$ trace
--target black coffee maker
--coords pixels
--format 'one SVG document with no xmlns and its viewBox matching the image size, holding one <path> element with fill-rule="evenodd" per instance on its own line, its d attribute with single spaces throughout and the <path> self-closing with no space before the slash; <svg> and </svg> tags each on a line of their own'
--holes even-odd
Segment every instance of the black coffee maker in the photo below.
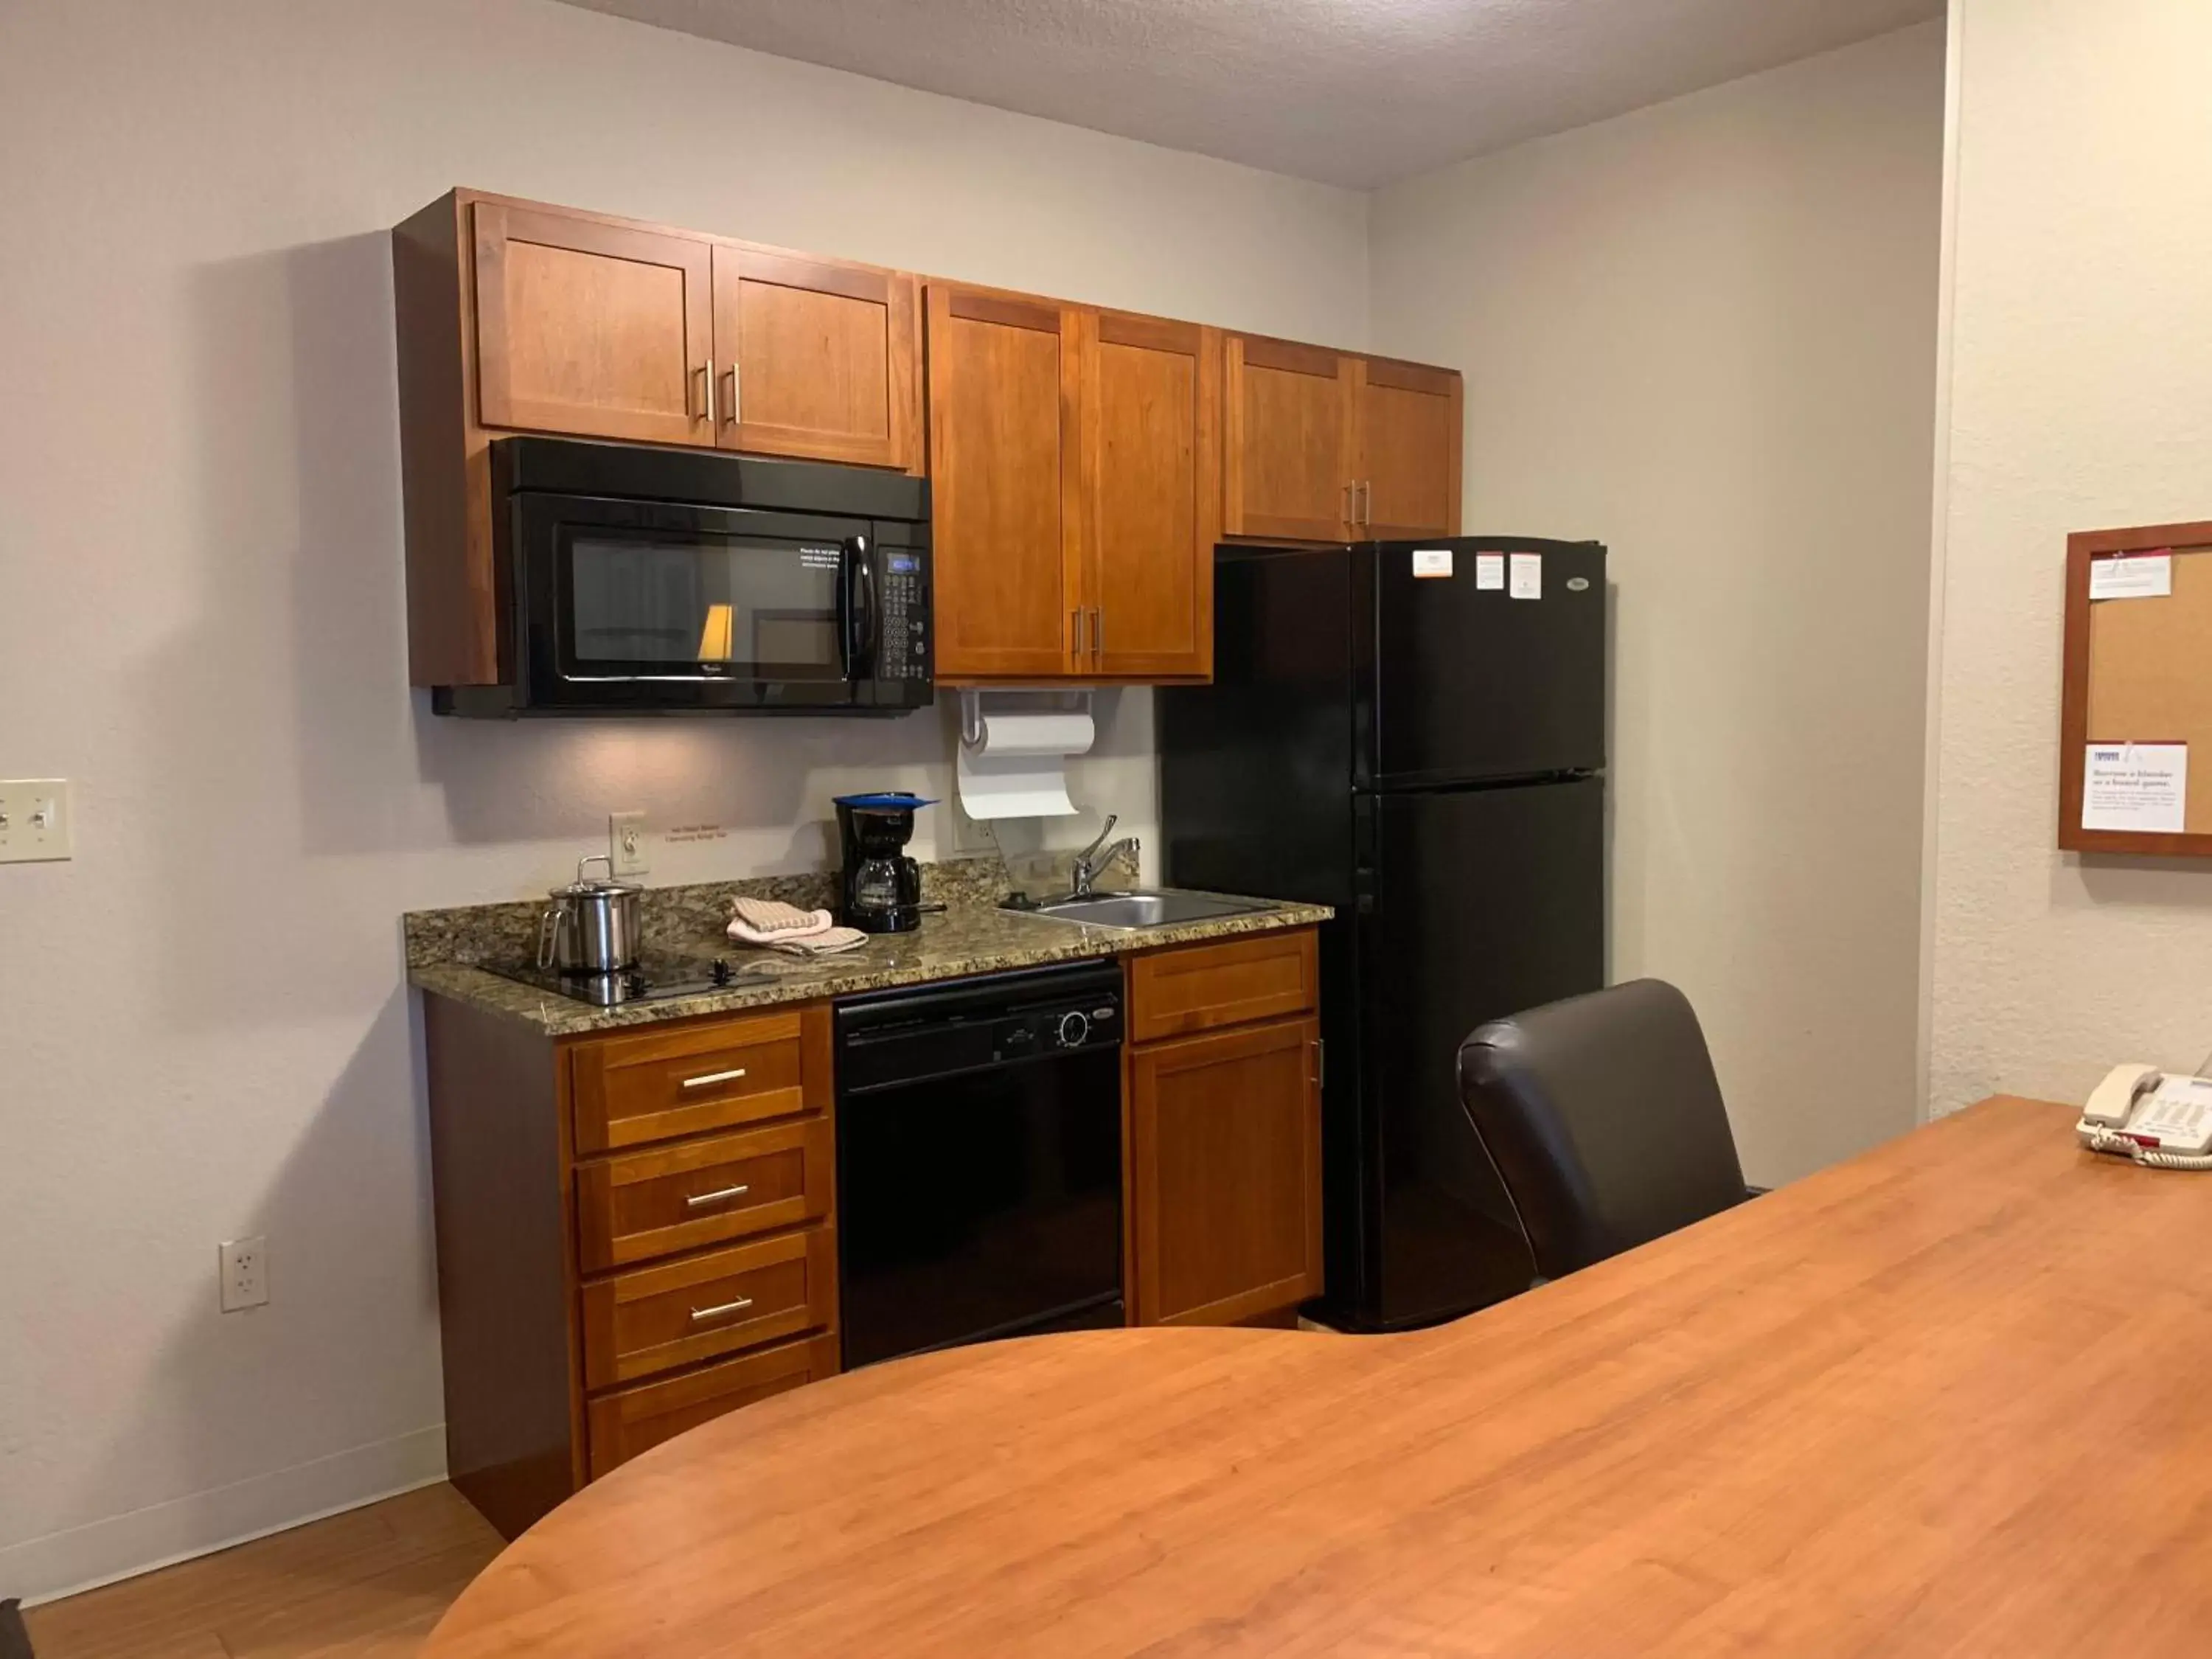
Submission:
<svg viewBox="0 0 2212 1659">
<path fill-rule="evenodd" d="M 902 852 L 913 832 L 915 811 L 934 802 L 905 792 L 884 792 L 835 798 L 841 837 L 840 921 L 867 933 L 908 932 L 918 927 L 921 908 L 919 865 Z"/>
</svg>

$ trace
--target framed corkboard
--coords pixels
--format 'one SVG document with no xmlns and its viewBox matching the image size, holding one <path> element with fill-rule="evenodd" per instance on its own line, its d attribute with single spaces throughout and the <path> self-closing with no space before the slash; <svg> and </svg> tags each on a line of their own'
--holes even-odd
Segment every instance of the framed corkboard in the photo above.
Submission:
<svg viewBox="0 0 2212 1659">
<path fill-rule="evenodd" d="M 2212 521 L 2075 533 L 2069 539 L 2066 577 L 2058 846 L 2074 852 L 2212 857 Z M 2150 818 L 2180 805 L 2179 828 L 2112 828 L 2129 811 L 2113 809 L 2117 750 L 2128 757 L 2186 757 L 2179 776 L 2150 765 Z M 2130 574 L 2147 578 L 2126 593 Z"/>
</svg>

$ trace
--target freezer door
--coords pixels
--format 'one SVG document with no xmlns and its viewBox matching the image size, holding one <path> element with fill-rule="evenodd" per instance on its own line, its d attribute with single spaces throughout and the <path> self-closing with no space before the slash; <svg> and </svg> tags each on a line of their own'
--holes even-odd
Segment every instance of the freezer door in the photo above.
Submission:
<svg viewBox="0 0 2212 1659">
<path fill-rule="evenodd" d="M 1364 692 L 1357 769 L 1361 787 L 1383 788 L 1602 769 L 1605 763 L 1606 609 L 1605 549 L 1597 544 L 1490 538 L 1374 544 L 1360 550 L 1373 599 L 1373 628 L 1361 643 L 1374 654 L 1358 680 Z"/>
<path fill-rule="evenodd" d="M 1379 1164 L 1375 1251 L 1377 1323 L 1400 1325 L 1450 1316 L 1525 1287 L 1531 1268 L 1512 1212 L 1458 1102 L 1455 1060 L 1460 1042 L 1482 1022 L 1600 988 L 1603 980 L 1603 783 L 1595 778 L 1527 786 L 1370 797 L 1373 859 L 1361 921 L 1363 1015 Z"/>
</svg>

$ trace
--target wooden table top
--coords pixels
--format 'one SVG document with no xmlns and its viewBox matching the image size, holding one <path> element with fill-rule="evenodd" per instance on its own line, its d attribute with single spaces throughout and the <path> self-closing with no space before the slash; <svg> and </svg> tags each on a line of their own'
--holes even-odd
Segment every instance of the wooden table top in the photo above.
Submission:
<svg viewBox="0 0 2212 1659">
<path fill-rule="evenodd" d="M 1442 1328 L 1394 1337 L 1199 1329 L 1088 1333 L 969 1348 L 870 1369 L 774 1398 L 694 1431 L 586 1489 L 505 1551 L 437 1627 L 425 1659 L 762 1654 L 1609 1656 L 2166 1656 L 2212 1651 L 2212 1177 L 2144 1170 L 2076 1149 L 2068 1107 L 1997 1098 L 1667 1239 Z"/>
</svg>

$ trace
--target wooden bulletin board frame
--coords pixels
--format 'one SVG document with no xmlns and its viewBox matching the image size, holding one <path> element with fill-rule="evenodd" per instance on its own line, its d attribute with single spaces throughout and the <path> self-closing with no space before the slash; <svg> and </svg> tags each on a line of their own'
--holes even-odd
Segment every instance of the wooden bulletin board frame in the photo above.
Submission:
<svg viewBox="0 0 2212 1659">
<path fill-rule="evenodd" d="M 2065 593 L 2058 835 L 2059 848 L 2079 853 L 2212 857 L 2212 520 L 2074 533 L 2069 537 Z M 2180 832 L 2087 830 L 2081 826 L 2087 745 L 2092 742 L 2186 742 L 2191 750 L 2186 829 Z M 2174 556 L 2174 592 L 2165 598 L 2090 600 L 2092 566 L 2100 557 L 2170 550 Z M 2158 729 L 2092 730 L 2093 719 L 2100 726 L 2116 724 Z"/>
</svg>

